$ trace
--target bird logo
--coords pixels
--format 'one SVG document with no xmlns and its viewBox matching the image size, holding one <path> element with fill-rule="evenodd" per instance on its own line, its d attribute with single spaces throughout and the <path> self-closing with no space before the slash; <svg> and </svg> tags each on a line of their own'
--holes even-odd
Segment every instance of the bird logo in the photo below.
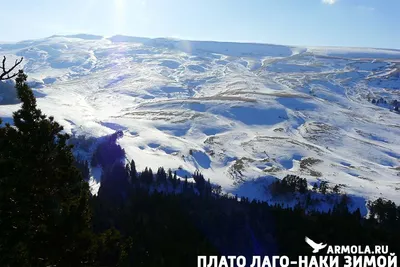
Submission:
<svg viewBox="0 0 400 267">
<path fill-rule="evenodd" d="M 313 253 L 318 253 L 319 251 L 327 246 L 327 244 L 320 243 L 318 244 L 306 236 L 305 239 L 306 243 L 312 247 L 313 249 Z"/>
</svg>

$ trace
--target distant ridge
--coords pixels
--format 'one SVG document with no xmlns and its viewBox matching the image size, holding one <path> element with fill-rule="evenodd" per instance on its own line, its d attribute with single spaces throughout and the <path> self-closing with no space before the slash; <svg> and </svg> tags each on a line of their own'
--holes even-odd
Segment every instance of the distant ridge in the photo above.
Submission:
<svg viewBox="0 0 400 267">
<path fill-rule="evenodd" d="M 100 40 L 105 38 L 103 36 L 87 34 L 76 34 L 74 35 L 55 35 L 48 37 L 51 38 L 60 37 L 73 38 L 77 38 L 87 40 Z"/>
<path fill-rule="evenodd" d="M 145 43 L 149 42 L 153 39 L 149 38 L 143 37 L 137 37 L 121 35 L 117 35 L 107 38 L 109 40 L 113 42 L 130 42 Z"/>
<path fill-rule="evenodd" d="M 206 52 L 222 54 L 226 54 L 232 56 L 242 56 L 249 55 L 281 57 L 291 56 L 298 53 L 310 52 L 317 55 L 357 59 L 355 58 L 372 59 L 400 59 L 400 49 L 376 48 L 342 47 L 328 46 L 294 46 L 264 43 L 238 42 L 208 41 L 184 40 L 173 38 L 157 38 L 137 37 L 121 35 L 116 35 L 106 39 L 116 43 L 124 42 L 127 43 L 139 43 L 150 46 L 157 47 L 171 48 L 191 53 L 195 51 L 200 52 Z"/>
</svg>

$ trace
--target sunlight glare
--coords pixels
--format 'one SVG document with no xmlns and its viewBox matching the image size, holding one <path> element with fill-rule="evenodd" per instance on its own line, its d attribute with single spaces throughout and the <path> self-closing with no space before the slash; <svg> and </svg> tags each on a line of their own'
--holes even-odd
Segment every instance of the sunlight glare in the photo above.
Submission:
<svg viewBox="0 0 400 267">
<path fill-rule="evenodd" d="M 115 23 L 116 31 L 122 31 L 125 23 L 125 16 L 126 0 L 114 0 L 115 10 Z"/>
</svg>

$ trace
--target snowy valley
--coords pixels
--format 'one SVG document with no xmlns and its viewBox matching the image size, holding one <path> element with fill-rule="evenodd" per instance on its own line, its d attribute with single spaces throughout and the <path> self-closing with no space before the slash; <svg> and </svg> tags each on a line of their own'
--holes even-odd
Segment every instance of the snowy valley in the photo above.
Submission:
<svg viewBox="0 0 400 267">
<path fill-rule="evenodd" d="M 356 48 L 314 47 L 295 47 L 280 45 L 208 42 L 141 38 L 123 36 L 105 37 L 88 35 L 54 36 L 48 38 L 14 43 L 0 44 L 0 53 L 11 60 L 24 56 L 23 67 L 38 99 L 39 108 L 62 124 L 67 132 L 73 135 L 99 138 L 122 130 L 124 134 L 119 142 L 126 152 L 128 160 L 134 159 L 139 171 L 149 166 L 155 170 L 161 166 L 175 170 L 181 178 L 198 170 L 213 183 L 220 184 L 225 192 L 263 200 L 271 200 L 264 186 L 289 174 L 307 178 L 310 188 L 315 181 L 327 181 L 331 186 L 340 185 L 344 192 L 368 200 L 383 197 L 400 203 L 400 115 L 390 103 L 400 99 L 400 50 Z M 7 121 L 11 120 L 12 112 L 18 109 L 10 84 L 0 84 L 0 117 Z M 371 99 L 385 99 L 386 104 L 372 104 Z M 100 177 L 98 170 L 91 170 L 96 180 Z M 90 151 L 78 151 L 85 156 L 90 157 Z"/>
</svg>

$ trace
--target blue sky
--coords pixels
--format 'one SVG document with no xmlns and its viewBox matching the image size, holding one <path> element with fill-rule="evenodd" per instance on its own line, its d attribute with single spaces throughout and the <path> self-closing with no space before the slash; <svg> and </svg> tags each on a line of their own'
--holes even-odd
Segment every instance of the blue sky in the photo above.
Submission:
<svg viewBox="0 0 400 267">
<path fill-rule="evenodd" d="M 294 45 L 316 45 L 400 48 L 400 0 L 56 0 L 20 0 L 4 6 L 1 21 L 7 21 L 6 26 L 0 26 L 0 41 L 15 41 L 45 37 L 57 34 L 89 33 L 107 36 L 118 34 L 146 37 L 174 37 L 183 39 L 250 42 L 255 42 Z"/>
</svg>

